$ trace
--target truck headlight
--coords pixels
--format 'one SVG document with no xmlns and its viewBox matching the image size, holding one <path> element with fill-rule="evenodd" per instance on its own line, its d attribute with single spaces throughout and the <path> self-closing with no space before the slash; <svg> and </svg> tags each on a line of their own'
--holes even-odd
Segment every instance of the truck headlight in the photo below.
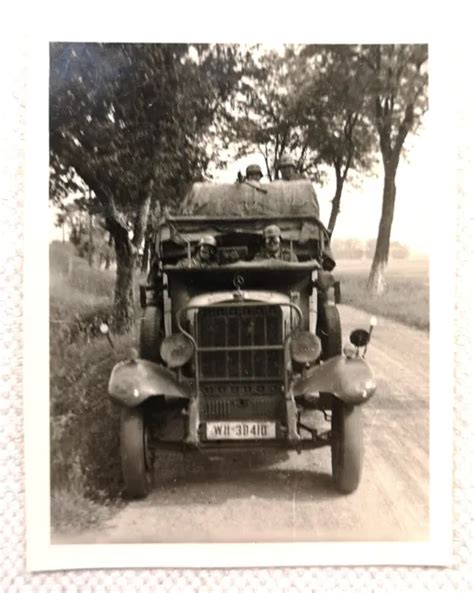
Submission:
<svg viewBox="0 0 474 593">
<path fill-rule="evenodd" d="M 290 345 L 290 353 L 293 361 L 300 363 L 310 363 L 315 361 L 321 355 L 321 343 L 319 337 L 308 331 L 301 331 L 291 338 Z"/>
<path fill-rule="evenodd" d="M 190 339 L 180 333 L 175 333 L 163 339 L 160 349 L 161 358 L 163 359 L 170 368 L 174 368 L 182 366 L 190 360 L 193 354 L 194 347 Z"/>
</svg>

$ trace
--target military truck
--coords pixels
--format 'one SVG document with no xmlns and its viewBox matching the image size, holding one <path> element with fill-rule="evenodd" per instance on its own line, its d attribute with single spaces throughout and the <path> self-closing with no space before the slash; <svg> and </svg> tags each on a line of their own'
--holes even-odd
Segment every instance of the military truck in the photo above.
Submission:
<svg viewBox="0 0 474 593">
<path fill-rule="evenodd" d="M 290 182 L 218 184 L 196 183 L 184 201 L 180 215 L 163 217 L 155 233 L 153 262 L 147 284 L 141 287 L 142 316 L 139 357 L 118 363 L 112 371 L 109 386 L 110 398 L 121 406 L 121 457 L 126 496 L 143 497 L 148 493 L 155 468 L 158 476 L 160 450 L 197 450 L 209 453 L 271 447 L 307 452 L 327 446 L 331 451 L 333 480 L 338 491 L 350 494 L 359 484 L 362 465 L 362 429 L 360 407 L 375 394 L 375 378 L 364 357 L 372 328 L 355 330 L 343 351 L 337 302 L 338 287 L 331 272 L 334 265 L 329 246 L 329 235 L 319 218 L 319 206 L 311 182 L 304 180 Z M 297 257 L 297 261 L 265 260 L 253 261 L 262 244 L 262 230 L 270 224 L 280 227 L 283 247 Z M 216 264 L 199 268 L 187 266 L 202 235 L 214 236 L 217 246 Z"/>
</svg>

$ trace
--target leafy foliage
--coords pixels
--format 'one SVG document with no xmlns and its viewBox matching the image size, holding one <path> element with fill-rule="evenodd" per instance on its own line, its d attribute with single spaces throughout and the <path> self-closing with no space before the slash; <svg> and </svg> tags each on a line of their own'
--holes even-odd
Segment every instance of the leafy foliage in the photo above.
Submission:
<svg viewBox="0 0 474 593">
<path fill-rule="evenodd" d="M 367 88 L 369 83 L 363 67 L 351 51 L 351 46 L 334 45 L 336 46 L 308 46 L 303 52 L 308 58 L 308 65 L 315 73 L 308 84 L 306 115 L 308 126 L 318 126 L 310 136 L 310 147 L 318 151 L 323 162 L 340 170 L 355 168 L 362 171 L 370 169 L 374 160 L 375 139 L 367 112 L 368 106 Z"/>
<path fill-rule="evenodd" d="M 87 204 L 94 212 L 102 212 L 107 230 L 113 235 L 117 257 L 117 282 L 115 294 L 115 315 L 118 329 L 128 329 L 133 322 L 133 273 L 137 253 L 144 239 L 150 209 L 157 203 L 175 205 L 184 194 L 184 189 L 192 180 L 202 178 L 209 161 L 205 140 L 211 124 L 220 119 L 222 106 L 236 79 L 232 46 L 133 44 L 60 43 L 51 45 L 50 115 L 50 134 L 52 185 L 55 201 L 62 201 L 76 173 L 92 192 Z"/>
<path fill-rule="evenodd" d="M 161 213 L 164 207 L 176 208 L 192 181 L 208 179 L 210 166 L 225 165 L 230 155 L 238 157 L 257 150 L 262 154 L 270 180 L 277 176 L 277 164 L 284 152 L 294 155 L 299 172 L 318 182 L 330 168 L 337 181 L 328 228 L 334 230 L 345 182 L 370 171 L 380 151 L 389 182 L 385 191 L 393 193 L 396 168 L 407 134 L 415 130 L 427 106 L 426 45 L 288 45 L 277 51 L 260 46 L 157 44 L 97 44 L 65 43 L 51 45 L 51 192 L 56 203 L 64 203 L 64 197 L 77 186 L 78 175 L 93 193 L 86 198 L 86 207 L 103 216 L 105 227 L 113 235 L 117 256 L 116 316 L 125 329 L 130 327 L 132 294 L 131 281 L 138 251 L 151 228 L 151 213 Z M 383 263 L 388 257 L 393 206 L 391 197 L 385 204 L 383 238 L 377 257 Z"/>
<path fill-rule="evenodd" d="M 368 94 L 373 102 L 372 118 L 378 133 L 383 160 L 385 167 L 393 157 L 397 164 L 407 133 L 415 131 L 428 107 L 427 87 L 428 83 L 428 72 L 427 68 L 428 50 L 426 45 L 374 45 L 359 47 L 356 54 L 361 63 L 365 64 L 369 78 Z"/>
<path fill-rule="evenodd" d="M 334 229 L 344 183 L 350 170 L 367 171 L 374 163 L 375 135 L 367 114 L 367 93 L 368 77 L 361 74 L 364 69 L 351 51 L 351 46 L 286 46 L 283 54 L 276 51 L 248 53 L 245 58 L 245 75 L 241 81 L 239 98 L 236 103 L 235 138 L 239 155 L 256 150 L 260 152 L 265 160 L 268 178 L 272 179 L 277 176 L 277 164 L 284 152 L 294 154 L 298 171 L 316 181 L 321 181 L 324 175 L 324 166 L 333 168 L 336 176 L 336 191 L 331 218 L 329 224 L 330 232 Z"/>
<path fill-rule="evenodd" d="M 133 44 L 52 44 L 51 49 L 51 142 L 54 172 L 63 173 L 66 166 L 72 167 L 100 197 L 101 185 L 113 194 L 114 203 L 129 214 L 142 198 L 144 188 L 152 186 L 162 202 L 177 195 L 172 189 L 202 175 L 208 163 L 205 147 L 199 140 L 219 114 L 220 107 L 233 85 L 233 60 L 231 48 L 209 48 L 205 46 Z M 63 168 L 56 171 L 57 163 Z"/>
</svg>

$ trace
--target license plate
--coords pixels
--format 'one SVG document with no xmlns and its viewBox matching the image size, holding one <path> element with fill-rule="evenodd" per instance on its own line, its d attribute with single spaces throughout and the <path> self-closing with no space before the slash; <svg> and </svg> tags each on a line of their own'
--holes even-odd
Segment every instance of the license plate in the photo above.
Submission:
<svg viewBox="0 0 474 593">
<path fill-rule="evenodd" d="M 264 439 L 272 439 L 276 438 L 276 430 L 274 422 L 227 422 L 208 422 L 206 425 L 206 435 L 208 440 L 241 440 Z"/>
</svg>

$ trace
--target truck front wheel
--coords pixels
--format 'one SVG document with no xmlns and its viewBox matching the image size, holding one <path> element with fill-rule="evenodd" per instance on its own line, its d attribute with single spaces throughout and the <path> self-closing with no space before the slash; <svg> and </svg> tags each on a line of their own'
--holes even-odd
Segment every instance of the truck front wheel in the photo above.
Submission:
<svg viewBox="0 0 474 593">
<path fill-rule="evenodd" d="M 132 408 L 134 409 L 123 408 L 121 412 L 120 446 L 122 473 L 125 485 L 125 496 L 132 498 L 142 498 L 147 495 L 151 487 L 152 467 L 152 461 L 148 438 L 148 433 L 142 407 Z"/>
<path fill-rule="evenodd" d="M 352 406 L 336 401 L 332 410 L 331 423 L 331 446 L 332 474 L 335 485 L 340 492 L 347 494 L 353 492 L 358 486 L 361 476 L 363 453 L 363 437 L 361 411 L 360 406 Z"/>
</svg>

